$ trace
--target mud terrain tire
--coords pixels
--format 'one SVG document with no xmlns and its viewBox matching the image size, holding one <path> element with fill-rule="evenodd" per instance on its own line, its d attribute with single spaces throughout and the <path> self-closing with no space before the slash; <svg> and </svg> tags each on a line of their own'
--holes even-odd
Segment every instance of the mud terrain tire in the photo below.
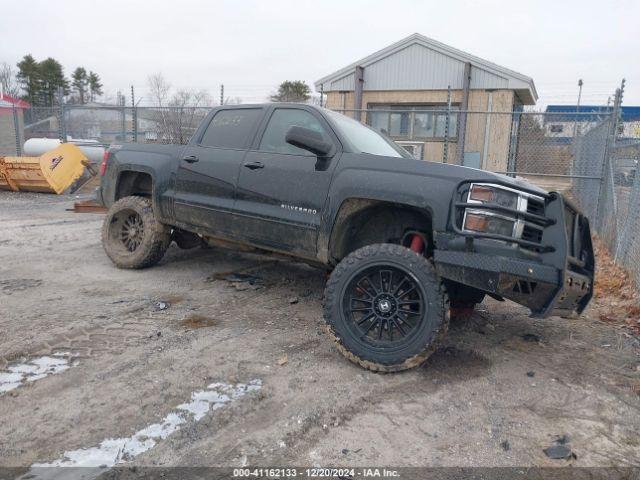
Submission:
<svg viewBox="0 0 640 480">
<path fill-rule="evenodd" d="M 171 241 L 171 229 L 157 220 L 154 216 L 151 199 L 137 196 L 130 196 L 121 199 L 114 203 L 108 211 L 102 227 L 102 244 L 107 255 L 118 268 L 127 269 L 142 269 L 158 263 L 164 255 Z"/>
<path fill-rule="evenodd" d="M 449 321 L 449 307 L 446 291 L 433 266 L 427 258 L 407 248 L 393 244 L 373 244 L 356 250 L 343 259 L 332 272 L 325 289 L 324 317 L 330 334 L 334 339 L 341 353 L 353 362 L 369 370 L 380 372 L 397 372 L 418 366 L 424 363 L 434 350 L 447 330 Z M 369 321 L 365 316 L 374 316 Z"/>
</svg>

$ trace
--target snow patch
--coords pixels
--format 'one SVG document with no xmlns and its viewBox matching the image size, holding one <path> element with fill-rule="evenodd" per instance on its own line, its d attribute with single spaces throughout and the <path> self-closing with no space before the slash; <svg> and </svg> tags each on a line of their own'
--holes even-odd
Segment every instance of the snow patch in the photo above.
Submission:
<svg viewBox="0 0 640 480">
<path fill-rule="evenodd" d="M 166 438 L 180 428 L 180 426 L 190 421 L 198 422 L 209 412 L 219 409 L 251 392 L 259 390 L 262 386 L 261 380 L 257 379 L 244 384 L 212 383 L 204 390 L 193 392 L 189 401 L 179 405 L 159 422 L 149 425 L 129 437 L 104 439 L 98 446 L 64 452 L 60 458 L 48 463 L 37 463 L 32 465 L 31 470 L 23 477 L 32 479 L 41 478 L 59 478 L 60 470 L 54 467 L 100 467 L 93 471 L 81 470 L 81 478 L 95 478 L 105 471 L 105 469 L 131 461 L 137 456 L 151 449 L 161 440 Z"/>
<path fill-rule="evenodd" d="M 29 382 L 33 382 L 51 375 L 60 373 L 74 366 L 78 365 L 78 361 L 72 360 L 72 355 L 67 352 L 53 354 L 49 356 L 45 356 L 34 358 L 25 361 L 10 364 L 5 371 L 0 371 L 0 395 L 15 389 Z"/>
</svg>

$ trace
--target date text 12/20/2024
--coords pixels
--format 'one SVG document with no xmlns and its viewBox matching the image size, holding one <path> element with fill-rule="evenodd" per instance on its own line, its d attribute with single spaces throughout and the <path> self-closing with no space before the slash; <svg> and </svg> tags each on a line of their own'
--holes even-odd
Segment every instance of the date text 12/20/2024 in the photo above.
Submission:
<svg viewBox="0 0 640 480">
<path fill-rule="evenodd" d="M 364 478 L 400 478 L 400 474 L 397 470 L 384 468 L 314 468 L 241 468 L 233 470 L 233 478 L 280 478 L 284 479 L 291 478 L 332 478 L 341 479 Z"/>
</svg>

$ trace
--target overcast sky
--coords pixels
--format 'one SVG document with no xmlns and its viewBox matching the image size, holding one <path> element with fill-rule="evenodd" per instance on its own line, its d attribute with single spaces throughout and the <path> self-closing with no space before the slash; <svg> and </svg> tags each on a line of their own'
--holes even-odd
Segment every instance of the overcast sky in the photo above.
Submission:
<svg viewBox="0 0 640 480">
<path fill-rule="evenodd" d="M 576 102 L 578 78 L 584 79 L 583 104 L 604 104 L 624 76 L 627 80 L 624 105 L 640 105 L 640 0 L 523 1 L 329 0 L 213 1 L 120 1 L 33 0 L 4 2 L 0 15 L 0 60 L 14 64 L 29 52 L 39 61 L 51 55 L 63 64 L 68 77 L 77 65 L 97 72 L 102 77 L 106 94 L 113 96 L 117 90 L 127 91 L 134 84 L 140 96 L 147 96 L 147 75 L 160 71 L 176 87 L 207 89 L 217 98 L 220 83 L 224 83 L 227 95 L 242 97 L 245 102 L 262 100 L 284 79 L 302 79 L 312 85 L 315 80 L 413 33 L 419 33 L 532 77 L 540 95 L 539 105 Z"/>
</svg>

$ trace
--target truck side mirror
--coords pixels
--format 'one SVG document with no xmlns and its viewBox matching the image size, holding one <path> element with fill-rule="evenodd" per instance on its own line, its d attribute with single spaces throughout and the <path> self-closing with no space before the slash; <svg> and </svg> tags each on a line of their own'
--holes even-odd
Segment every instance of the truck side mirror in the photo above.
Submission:
<svg viewBox="0 0 640 480">
<path fill-rule="evenodd" d="M 326 157 L 331 151 L 333 147 L 332 143 L 326 140 L 322 134 L 314 130 L 299 126 L 291 126 L 286 133 L 285 141 L 294 146 L 308 151 L 320 157 Z"/>
</svg>

